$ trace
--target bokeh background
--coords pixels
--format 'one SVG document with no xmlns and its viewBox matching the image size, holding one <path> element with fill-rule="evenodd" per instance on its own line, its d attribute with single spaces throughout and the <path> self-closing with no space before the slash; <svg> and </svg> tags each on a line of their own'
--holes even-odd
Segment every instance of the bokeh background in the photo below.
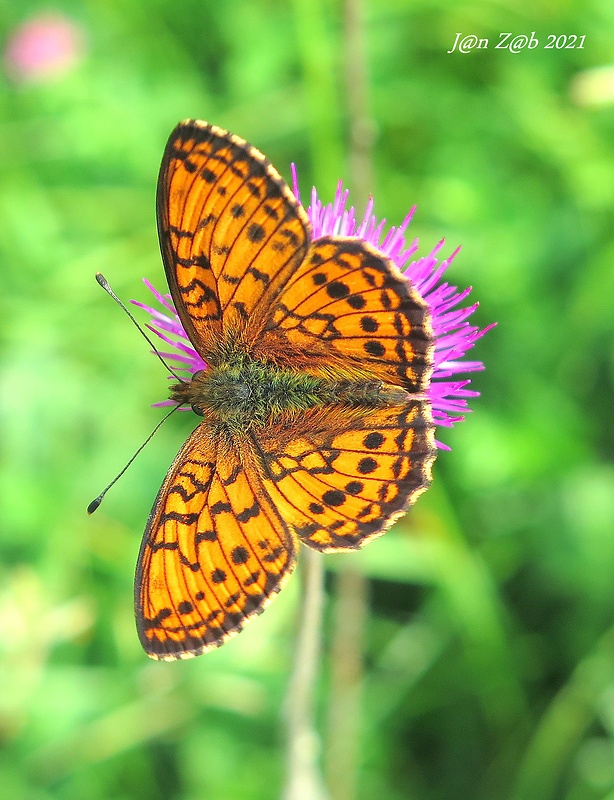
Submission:
<svg viewBox="0 0 614 800">
<path fill-rule="evenodd" d="M 288 178 L 290 160 L 297 163 L 304 197 L 315 181 L 323 199 L 331 199 L 338 177 L 353 178 L 359 205 L 372 190 L 378 213 L 397 225 L 413 202 L 419 206 L 410 233 L 419 236 L 424 255 L 445 235 L 447 252 L 463 244 L 447 278 L 480 299 L 477 324 L 499 323 L 473 351 L 488 367 L 473 380 L 482 395 L 465 423 L 439 435 L 452 449 L 436 462 L 434 486 L 390 533 L 355 556 L 326 558 L 327 589 L 317 710 L 322 766 L 331 800 L 452 800 L 614 800 L 614 471 L 613 467 L 614 265 L 614 6 L 609 0 L 509 2 L 282 0 L 66 0 L 52 4 L 23 0 L 0 4 L 3 71 L 0 81 L 0 492 L 0 795 L 15 800 L 257 800 L 281 796 L 286 777 L 283 711 L 295 639 L 301 580 L 296 576 L 268 611 L 219 651 L 182 663 L 150 663 L 137 644 L 132 613 L 132 580 L 142 529 L 159 484 L 194 419 L 178 414 L 165 425 L 91 519 L 84 508 L 126 461 L 162 415 L 150 404 L 165 397 L 167 378 L 139 335 L 93 280 L 102 270 L 123 298 L 147 299 L 143 276 L 164 287 L 154 219 L 155 180 L 163 146 L 172 127 L 183 117 L 201 117 L 236 132 L 261 148 Z M 515 54 L 494 47 L 500 32 L 532 33 L 541 46 Z M 488 49 L 448 54 L 458 32 L 490 38 Z M 583 48 L 544 49 L 548 34 L 586 35 Z"/>
</svg>

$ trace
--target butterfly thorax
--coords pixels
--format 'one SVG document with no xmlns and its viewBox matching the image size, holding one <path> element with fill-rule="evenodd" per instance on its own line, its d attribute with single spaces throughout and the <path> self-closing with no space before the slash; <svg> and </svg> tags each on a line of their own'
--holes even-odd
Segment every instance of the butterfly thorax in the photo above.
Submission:
<svg viewBox="0 0 614 800">
<path fill-rule="evenodd" d="M 271 363 L 242 356 L 235 360 L 197 372 L 189 382 L 177 384 L 171 387 L 171 399 L 181 404 L 190 405 L 195 413 L 239 427 L 266 425 L 284 416 L 296 414 L 318 406 L 341 405 L 356 407 L 381 407 L 406 402 L 410 397 L 403 389 L 385 384 L 378 380 L 352 380 L 316 376 L 299 370 L 282 369 Z"/>
</svg>

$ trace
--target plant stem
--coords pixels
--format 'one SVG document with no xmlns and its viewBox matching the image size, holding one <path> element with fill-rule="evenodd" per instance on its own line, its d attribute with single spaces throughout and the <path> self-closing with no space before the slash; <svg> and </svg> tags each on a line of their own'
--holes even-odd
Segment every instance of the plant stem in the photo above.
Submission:
<svg viewBox="0 0 614 800">
<path fill-rule="evenodd" d="M 326 745 L 326 776 L 333 800 L 353 800 L 356 794 L 360 753 L 361 703 L 363 666 L 363 645 L 365 624 L 368 612 L 367 599 L 367 582 L 362 574 L 352 569 L 348 559 L 336 576 L 331 662 L 330 696 L 328 711 L 328 727 Z"/>
<path fill-rule="evenodd" d="M 340 107 L 340 92 L 336 77 L 338 72 L 336 57 L 336 41 L 326 14 L 326 4 L 321 0 L 293 0 L 297 32 L 297 41 L 302 70 L 307 122 L 313 162 L 313 174 L 314 182 L 322 196 L 334 193 L 336 183 L 343 171 L 344 155 Z"/>
<path fill-rule="evenodd" d="M 364 628 L 368 614 L 367 600 L 368 588 L 364 575 L 354 570 L 349 559 L 342 563 L 335 584 L 335 607 L 332 638 L 331 667 L 331 682 L 328 717 L 326 773 L 333 800 L 355 800 L 360 760 L 361 698 L 362 689 Z M 347 108 L 350 179 L 354 203 L 359 210 L 367 200 L 372 182 L 372 149 L 374 125 L 368 110 L 368 88 L 362 0 L 344 0 L 344 42 L 345 84 Z"/>
<path fill-rule="evenodd" d="M 375 136 L 375 124 L 369 112 L 366 49 L 362 2 L 358 0 L 344 0 L 344 28 L 345 82 L 349 140 L 348 144 L 349 174 L 354 204 L 359 208 L 366 203 L 373 186 L 372 165 L 372 147 Z"/>
<path fill-rule="evenodd" d="M 284 712 L 286 727 L 286 762 L 287 768 L 286 783 L 282 796 L 283 800 L 327 800 L 328 796 L 324 784 L 319 766 L 320 741 L 315 726 L 314 702 L 320 655 L 320 645 L 324 596 L 323 585 L 323 558 L 321 554 L 305 546 L 301 551 L 302 589 L 302 599 L 299 615 L 297 640 L 292 673 L 285 702 Z"/>
</svg>

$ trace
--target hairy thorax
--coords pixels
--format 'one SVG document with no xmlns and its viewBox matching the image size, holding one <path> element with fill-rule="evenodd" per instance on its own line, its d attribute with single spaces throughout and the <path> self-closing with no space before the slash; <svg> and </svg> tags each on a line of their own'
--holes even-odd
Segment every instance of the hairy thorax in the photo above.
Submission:
<svg viewBox="0 0 614 800">
<path fill-rule="evenodd" d="M 171 399 L 183 405 L 190 405 L 195 413 L 223 423 L 239 430 L 249 427 L 267 426 L 282 419 L 319 406 L 342 405 L 348 407 L 379 407 L 402 404 L 412 397 L 401 388 L 388 385 L 378 380 L 356 380 L 316 376 L 303 371 L 280 368 L 271 363 L 241 356 L 216 366 L 212 366 L 194 374 L 189 382 L 176 384 L 171 387 Z"/>
</svg>

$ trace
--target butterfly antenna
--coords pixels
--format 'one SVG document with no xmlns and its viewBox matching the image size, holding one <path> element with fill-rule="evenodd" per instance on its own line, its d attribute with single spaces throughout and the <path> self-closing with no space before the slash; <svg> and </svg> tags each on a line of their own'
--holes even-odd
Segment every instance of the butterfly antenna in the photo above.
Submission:
<svg viewBox="0 0 614 800">
<path fill-rule="evenodd" d="M 112 289 L 106 278 L 100 273 L 96 273 L 96 279 L 100 286 L 109 294 L 128 316 L 136 327 L 152 348 L 152 350 L 168 371 L 181 383 L 186 383 L 185 378 L 180 377 L 169 365 L 164 359 L 149 336 L 144 331 L 128 308 L 119 298 Z"/>
<path fill-rule="evenodd" d="M 97 510 L 109 489 L 119 480 L 140 453 L 153 437 L 162 425 L 180 406 L 176 405 L 171 409 L 155 427 L 143 443 L 139 447 L 123 468 L 111 482 L 107 486 L 87 507 L 87 513 L 91 515 Z"/>
</svg>

